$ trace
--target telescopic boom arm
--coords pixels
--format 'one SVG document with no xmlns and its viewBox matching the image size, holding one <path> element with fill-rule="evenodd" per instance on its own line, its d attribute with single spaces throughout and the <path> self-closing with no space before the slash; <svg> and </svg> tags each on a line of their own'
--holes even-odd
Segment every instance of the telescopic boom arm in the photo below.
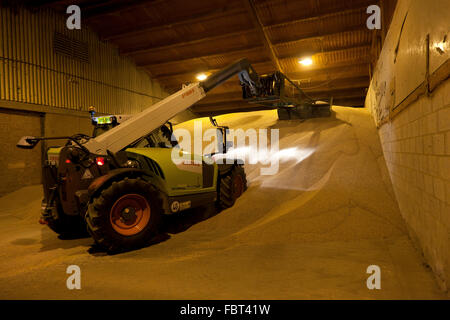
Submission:
<svg viewBox="0 0 450 320">
<path fill-rule="evenodd" d="M 190 84 L 184 87 L 180 90 L 132 117 L 120 125 L 95 138 L 89 140 L 84 146 L 92 153 L 106 155 L 108 151 L 115 153 L 125 148 L 129 145 L 142 137 L 147 135 L 181 112 L 187 109 L 206 96 L 206 93 L 227 80 L 237 74 L 242 85 L 248 87 L 256 95 L 260 86 L 259 77 L 249 63 L 247 59 L 242 59 L 215 73 L 203 82 Z"/>
</svg>

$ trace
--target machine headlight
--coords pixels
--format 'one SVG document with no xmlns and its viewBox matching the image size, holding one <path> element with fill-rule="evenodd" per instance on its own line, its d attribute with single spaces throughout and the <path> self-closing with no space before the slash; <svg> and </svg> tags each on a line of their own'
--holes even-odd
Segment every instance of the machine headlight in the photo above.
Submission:
<svg viewBox="0 0 450 320">
<path fill-rule="evenodd" d="M 140 164 L 137 160 L 127 160 L 125 164 L 126 167 L 131 168 L 139 168 L 141 167 Z"/>
</svg>

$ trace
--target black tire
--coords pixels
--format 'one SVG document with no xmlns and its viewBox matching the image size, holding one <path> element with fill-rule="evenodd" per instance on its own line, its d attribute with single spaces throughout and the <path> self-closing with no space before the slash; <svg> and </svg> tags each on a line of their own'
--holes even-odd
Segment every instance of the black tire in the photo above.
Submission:
<svg viewBox="0 0 450 320">
<path fill-rule="evenodd" d="M 66 237 L 83 237 L 89 235 L 86 228 L 86 223 L 84 219 L 80 216 L 69 216 L 63 213 L 62 214 L 62 209 L 58 209 L 58 218 L 48 218 L 45 220 L 50 229 L 59 235 Z"/>
<path fill-rule="evenodd" d="M 319 106 L 317 112 L 318 117 L 330 117 L 331 115 L 331 110 L 330 106 Z"/>
<path fill-rule="evenodd" d="M 247 181 L 245 171 L 241 165 L 235 165 L 230 171 L 223 175 L 219 177 L 218 204 L 220 211 L 230 207 L 234 205 L 235 202 L 242 194 L 247 188 Z M 238 186 L 237 183 L 242 185 L 242 189 L 235 188 Z"/>
<path fill-rule="evenodd" d="M 87 229 L 98 245 L 111 252 L 123 250 L 127 250 L 139 248 L 149 244 L 152 239 L 157 235 L 160 229 L 163 211 L 163 203 L 160 191 L 153 185 L 139 178 L 135 179 L 126 179 L 117 182 L 113 182 L 110 186 L 106 188 L 96 197 L 91 202 L 88 206 L 88 210 L 86 214 Z M 116 205 L 125 198 L 134 196 L 145 200 L 150 210 L 148 221 L 146 224 L 133 230 L 141 230 L 133 234 L 123 234 L 124 230 L 117 231 L 119 227 L 113 221 L 114 213 L 117 213 L 116 209 Z M 135 221 L 139 219 L 134 215 Z M 137 211 L 135 212 L 142 212 L 145 210 Z"/>
<path fill-rule="evenodd" d="M 291 118 L 289 110 L 285 108 L 279 108 L 277 109 L 278 119 L 281 120 L 290 120 Z"/>
</svg>

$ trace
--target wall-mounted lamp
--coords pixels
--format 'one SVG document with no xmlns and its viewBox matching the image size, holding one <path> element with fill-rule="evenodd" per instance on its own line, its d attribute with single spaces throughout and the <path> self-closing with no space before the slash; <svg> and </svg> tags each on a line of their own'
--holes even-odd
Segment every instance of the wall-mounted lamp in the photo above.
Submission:
<svg viewBox="0 0 450 320">
<path fill-rule="evenodd" d="M 434 45 L 435 49 L 440 53 L 438 54 L 444 54 L 446 45 L 447 37 L 447 35 L 445 35 L 443 41 L 439 42 Z"/>
</svg>

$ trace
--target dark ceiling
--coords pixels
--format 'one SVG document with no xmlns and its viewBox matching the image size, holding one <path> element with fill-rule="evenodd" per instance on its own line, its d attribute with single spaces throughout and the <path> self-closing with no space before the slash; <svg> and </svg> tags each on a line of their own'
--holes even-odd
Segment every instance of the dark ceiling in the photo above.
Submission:
<svg viewBox="0 0 450 320">
<path fill-rule="evenodd" d="M 180 89 L 182 84 L 196 81 L 196 75 L 201 72 L 213 72 L 240 58 L 247 57 L 259 74 L 270 73 L 279 70 L 298 83 L 310 97 L 328 100 L 332 95 L 335 105 L 362 106 L 370 79 L 370 69 L 377 55 L 383 35 L 377 31 L 366 29 L 367 11 L 368 5 L 379 4 L 383 11 L 383 23 L 389 21 L 397 1 L 391 0 L 223 0 L 151 0 L 129 1 L 106 0 L 88 1 L 65 0 L 61 1 L 32 1 L 33 6 L 49 7 L 64 13 L 68 5 L 77 4 L 81 7 L 83 23 L 87 23 L 102 39 L 116 45 L 122 55 L 127 56 L 159 82 L 170 92 Z M 250 107 L 241 100 L 240 86 L 236 77 L 213 90 L 210 95 L 192 108 L 196 112 L 201 113 L 246 110 Z M 312 56 L 313 65 L 305 67 L 298 63 L 299 57 Z"/>
</svg>

